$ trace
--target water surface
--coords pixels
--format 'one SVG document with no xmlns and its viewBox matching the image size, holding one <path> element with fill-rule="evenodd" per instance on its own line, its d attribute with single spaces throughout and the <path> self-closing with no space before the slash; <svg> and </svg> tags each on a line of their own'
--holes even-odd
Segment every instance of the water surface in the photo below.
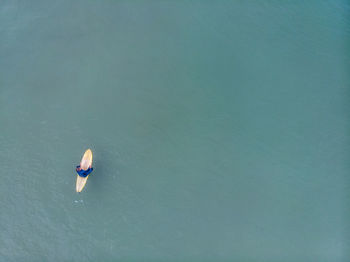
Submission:
<svg viewBox="0 0 350 262">
<path fill-rule="evenodd" d="M 349 73 L 350 7 L 348 1 L 214 1 L 79 1 L 2 1 L 0 8 L 0 152 L 1 161 L 0 204 L 0 261 L 312 261 L 347 261 L 349 254 L 349 222 L 350 120 Z M 75 169 L 85 149 L 91 147 L 94 153 L 94 170 L 82 194 L 75 194 Z"/>
</svg>

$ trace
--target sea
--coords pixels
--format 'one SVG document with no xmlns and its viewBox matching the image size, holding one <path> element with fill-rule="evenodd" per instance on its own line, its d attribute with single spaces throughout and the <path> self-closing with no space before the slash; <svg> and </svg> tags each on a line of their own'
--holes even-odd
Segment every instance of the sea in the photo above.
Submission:
<svg viewBox="0 0 350 262">
<path fill-rule="evenodd" d="M 54 261 L 203 262 L 209 261 L 252 262 L 347 262 L 350 258 L 350 2 L 343 0 L 300 1 L 186 0 L 127 1 L 123 0 L 57 0 L 1 0 L 0 5 L 0 262 Z M 75 193 L 76 169 L 84 152 L 89 147 L 93 153 L 93 170 L 83 191 Z"/>
</svg>

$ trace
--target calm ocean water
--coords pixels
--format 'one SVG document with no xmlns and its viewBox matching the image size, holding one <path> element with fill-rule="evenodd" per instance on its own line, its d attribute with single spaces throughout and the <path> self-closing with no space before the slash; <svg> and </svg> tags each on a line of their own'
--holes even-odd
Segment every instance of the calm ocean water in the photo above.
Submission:
<svg viewBox="0 0 350 262">
<path fill-rule="evenodd" d="M 349 1 L 78 1 L 0 1 L 0 175 L 0 261 L 276 261 L 349 261 L 350 177 L 350 112 L 349 72 L 350 60 L 350 6 Z M 75 193 L 75 169 L 85 149 L 91 147 L 94 154 L 94 170 L 82 194 Z"/>
</svg>

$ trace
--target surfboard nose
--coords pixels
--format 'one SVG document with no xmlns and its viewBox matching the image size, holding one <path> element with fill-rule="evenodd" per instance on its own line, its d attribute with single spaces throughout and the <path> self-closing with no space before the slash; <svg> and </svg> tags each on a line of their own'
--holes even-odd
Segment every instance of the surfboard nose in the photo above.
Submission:
<svg viewBox="0 0 350 262">
<path fill-rule="evenodd" d="M 84 154 L 85 156 L 85 154 L 90 158 L 91 157 L 92 159 L 92 151 L 90 148 L 86 150 Z"/>
<path fill-rule="evenodd" d="M 92 162 L 92 153 L 91 149 L 87 149 L 84 154 L 82 159 L 80 165 L 83 170 L 86 170 L 91 166 Z"/>
</svg>

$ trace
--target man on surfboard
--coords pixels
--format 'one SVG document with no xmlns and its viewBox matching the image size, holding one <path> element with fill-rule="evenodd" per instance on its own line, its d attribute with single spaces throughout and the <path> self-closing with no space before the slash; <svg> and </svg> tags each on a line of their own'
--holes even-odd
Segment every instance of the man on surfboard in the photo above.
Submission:
<svg viewBox="0 0 350 262">
<path fill-rule="evenodd" d="M 87 170 L 82 169 L 80 165 L 76 167 L 76 171 L 80 177 L 86 177 L 93 171 L 93 167 L 92 169 L 91 165 L 89 166 Z"/>
<path fill-rule="evenodd" d="M 76 192 L 81 192 L 85 186 L 86 183 L 90 173 L 93 171 L 92 164 L 92 158 L 93 158 L 91 149 L 87 149 L 84 154 L 82 159 L 81 160 L 80 165 L 76 167 L 77 176 L 76 185 Z"/>
</svg>

